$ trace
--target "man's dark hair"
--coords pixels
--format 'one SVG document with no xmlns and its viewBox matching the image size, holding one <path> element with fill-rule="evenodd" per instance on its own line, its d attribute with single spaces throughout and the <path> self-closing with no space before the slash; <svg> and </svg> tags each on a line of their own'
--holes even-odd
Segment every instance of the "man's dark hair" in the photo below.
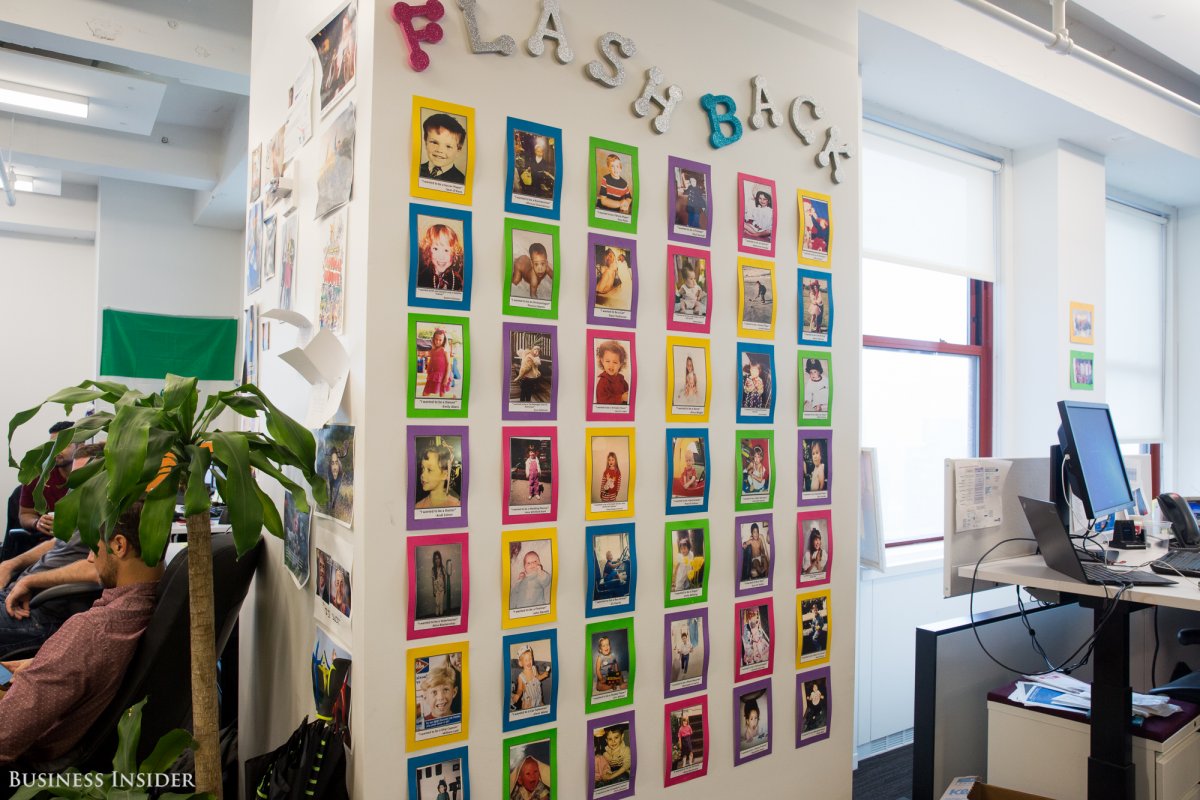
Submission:
<svg viewBox="0 0 1200 800">
<path fill-rule="evenodd" d="M 111 534 L 105 538 L 118 534 L 124 536 L 134 555 L 140 557 L 142 552 L 139 534 L 140 517 L 144 503 L 140 500 L 133 503 L 126 511 L 121 514 L 113 525 Z"/>
<path fill-rule="evenodd" d="M 459 148 L 466 142 L 466 131 L 458 121 L 451 115 L 444 113 L 438 113 L 432 115 L 425 120 L 423 124 L 423 135 L 427 138 L 431 130 L 439 129 L 444 129 L 455 135 L 459 138 Z"/>
<path fill-rule="evenodd" d="M 72 427 L 74 423 L 68 420 L 65 420 L 54 423 L 49 429 L 49 433 L 52 437 L 61 431 Z"/>
</svg>

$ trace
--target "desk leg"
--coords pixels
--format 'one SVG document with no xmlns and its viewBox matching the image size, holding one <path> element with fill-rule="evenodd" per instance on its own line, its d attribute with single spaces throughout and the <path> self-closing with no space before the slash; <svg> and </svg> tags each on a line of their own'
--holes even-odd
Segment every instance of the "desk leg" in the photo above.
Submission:
<svg viewBox="0 0 1200 800">
<path fill-rule="evenodd" d="M 1099 629 L 1093 654 L 1092 715 L 1090 730 L 1091 753 L 1088 763 L 1088 800 L 1131 800 L 1134 796 L 1134 773 L 1130 732 L 1131 694 L 1129 660 L 1130 603 L 1121 601 L 1107 622 L 1101 626 L 1104 607 L 1094 609 L 1095 624 Z"/>
</svg>

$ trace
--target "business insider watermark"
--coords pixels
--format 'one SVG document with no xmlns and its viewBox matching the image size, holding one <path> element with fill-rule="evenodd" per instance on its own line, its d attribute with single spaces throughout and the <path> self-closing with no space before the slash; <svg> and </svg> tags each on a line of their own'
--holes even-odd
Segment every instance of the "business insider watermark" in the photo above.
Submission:
<svg viewBox="0 0 1200 800">
<path fill-rule="evenodd" d="M 11 771 L 9 775 L 9 788 L 67 789 L 79 791 L 108 786 L 117 789 L 176 789 L 195 790 L 195 776 L 189 773 L 127 773 L 114 771 L 110 773 L 38 773 Z"/>
</svg>

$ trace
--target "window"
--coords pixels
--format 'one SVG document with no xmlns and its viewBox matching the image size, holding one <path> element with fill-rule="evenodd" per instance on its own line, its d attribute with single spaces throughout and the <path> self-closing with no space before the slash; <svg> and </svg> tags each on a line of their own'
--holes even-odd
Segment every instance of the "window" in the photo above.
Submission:
<svg viewBox="0 0 1200 800">
<path fill-rule="evenodd" d="M 945 458 L 990 457 L 992 432 L 992 287 L 996 268 L 996 176 L 1002 163 L 928 140 L 877 126 L 868 126 L 863 139 L 862 396 L 862 443 L 877 449 L 885 544 L 892 546 L 941 538 Z"/>
</svg>

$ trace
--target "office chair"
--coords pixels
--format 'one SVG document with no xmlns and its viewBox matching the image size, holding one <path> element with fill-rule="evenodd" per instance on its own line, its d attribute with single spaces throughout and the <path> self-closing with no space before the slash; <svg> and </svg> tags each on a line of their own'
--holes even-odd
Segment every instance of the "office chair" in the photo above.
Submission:
<svg viewBox="0 0 1200 800">
<path fill-rule="evenodd" d="M 1151 689 L 1149 693 L 1163 695 L 1193 703 L 1200 703 L 1200 669 L 1186 674 L 1164 685 Z M 1177 641 L 1182 645 L 1191 645 L 1200 644 L 1200 628 L 1182 628 L 1177 633 Z"/>
<path fill-rule="evenodd" d="M 19 515 L 19 501 L 23 486 L 18 485 L 9 497 L 7 509 L 7 522 L 5 531 L 10 531 L 20 528 Z"/>
</svg>

